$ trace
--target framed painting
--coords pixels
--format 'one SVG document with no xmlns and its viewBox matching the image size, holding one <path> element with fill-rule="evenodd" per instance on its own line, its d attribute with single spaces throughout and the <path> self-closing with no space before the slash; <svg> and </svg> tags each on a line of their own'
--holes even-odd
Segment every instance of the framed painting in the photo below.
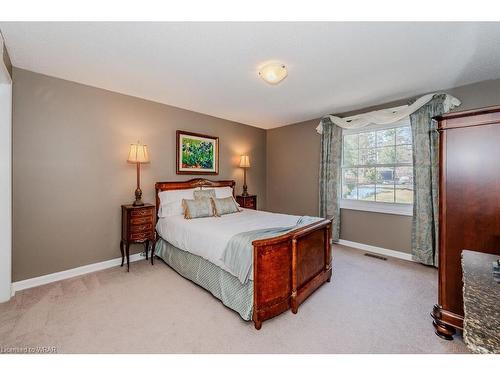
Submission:
<svg viewBox="0 0 500 375">
<path fill-rule="evenodd" d="M 176 135 L 176 174 L 202 174 L 217 175 L 219 166 L 219 139 L 216 137 L 195 133 L 177 130 Z"/>
</svg>

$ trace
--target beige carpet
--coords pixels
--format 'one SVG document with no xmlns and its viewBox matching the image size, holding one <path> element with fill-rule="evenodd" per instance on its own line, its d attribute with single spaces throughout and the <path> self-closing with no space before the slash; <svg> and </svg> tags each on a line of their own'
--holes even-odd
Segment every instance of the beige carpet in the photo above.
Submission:
<svg viewBox="0 0 500 375">
<path fill-rule="evenodd" d="M 252 323 L 246 322 L 198 286 L 183 278 L 161 261 L 152 266 L 144 261 L 132 263 L 130 273 L 119 267 L 19 292 L 11 301 L 0 305 L 0 347 L 13 347 L 56 346 L 58 353 L 459 353 L 468 352 L 460 336 L 451 342 L 440 339 L 434 334 L 429 313 L 437 297 L 437 273 L 435 269 L 409 262 L 392 259 L 385 261 L 363 256 L 363 252 L 345 247 L 334 246 L 334 275 L 330 284 L 325 284 L 300 307 L 297 315 L 288 312 L 264 323 L 260 331 L 255 330 Z"/>
</svg>

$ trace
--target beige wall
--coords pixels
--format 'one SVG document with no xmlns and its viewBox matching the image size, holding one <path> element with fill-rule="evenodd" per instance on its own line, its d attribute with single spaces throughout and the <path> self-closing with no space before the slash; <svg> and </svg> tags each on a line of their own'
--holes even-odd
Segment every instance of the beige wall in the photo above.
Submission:
<svg viewBox="0 0 500 375">
<path fill-rule="evenodd" d="M 318 185 L 320 142 L 320 136 L 314 131 L 319 122 L 319 119 L 307 121 L 270 130 L 267 135 L 267 210 L 284 213 L 318 215 Z M 410 253 L 411 229 L 411 217 L 343 209 L 341 213 L 341 230 L 340 235 L 342 239 Z M 462 100 L 462 105 L 454 110 L 463 110 L 491 106 L 500 104 L 500 79 L 487 81 L 451 89 L 444 90 Z M 371 110 L 390 107 L 405 104 L 408 100 L 401 100 L 347 113 L 341 115 L 346 116 Z"/>
<path fill-rule="evenodd" d="M 268 130 L 267 135 L 267 196 L 272 198 L 268 200 L 267 209 L 274 212 L 280 212 L 299 215 L 318 215 L 318 180 L 320 151 L 320 138 L 314 129 L 318 124 L 317 119 L 296 124 Z"/>
<path fill-rule="evenodd" d="M 135 168 L 125 162 L 129 144 L 139 139 L 150 146 L 152 163 L 143 167 L 142 180 L 145 201 L 154 202 L 154 181 L 181 180 L 197 176 L 179 176 L 175 174 L 175 130 L 180 129 L 220 136 L 220 174 L 215 179 L 236 179 L 238 192 L 242 184 L 242 172 L 237 166 L 239 154 L 248 153 L 253 164 L 248 174 L 249 191 L 259 195 L 259 207 L 277 212 L 316 215 L 318 211 L 318 173 L 320 138 L 315 132 L 318 119 L 267 131 L 185 110 L 22 70 L 13 67 L 13 280 L 17 281 L 118 257 L 120 233 L 120 205 L 132 202 L 135 185 Z M 346 210 L 342 210 L 341 238 L 382 247 L 410 252 L 411 217 Z M 500 79 L 448 90 L 463 101 L 462 110 L 500 104 Z M 400 101 L 381 105 L 373 108 L 388 107 L 406 102 Z M 141 246 L 133 246 L 133 252 L 141 251 Z"/>
<path fill-rule="evenodd" d="M 218 136 L 220 140 L 220 174 L 208 177 L 215 179 L 236 179 L 238 193 L 242 185 L 242 172 L 237 166 L 240 154 L 250 154 L 252 166 L 247 177 L 250 192 L 258 194 L 259 208 L 266 206 L 266 134 L 264 130 L 160 104 L 14 68 L 13 79 L 13 279 L 17 281 L 119 257 L 120 225 L 120 205 L 133 202 L 136 175 L 135 166 L 126 163 L 129 144 L 139 140 L 149 145 L 152 163 L 142 168 L 142 186 L 145 202 L 154 202 L 154 185 L 155 181 L 184 180 L 197 176 L 175 175 L 175 130 L 180 129 Z M 135 244 L 133 252 L 141 251 L 142 247 Z"/>
</svg>

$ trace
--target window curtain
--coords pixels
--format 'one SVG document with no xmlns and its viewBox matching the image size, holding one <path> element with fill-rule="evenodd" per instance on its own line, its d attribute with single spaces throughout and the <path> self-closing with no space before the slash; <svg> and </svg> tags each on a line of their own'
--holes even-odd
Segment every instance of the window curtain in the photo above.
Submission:
<svg viewBox="0 0 500 375">
<path fill-rule="evenodd" d="M 414 191 L 413 217 L 412 224 L 412 255 L 414 260 L 427 265 L 438 266 L 438 209 L 439 195 L 438 190 L 439 164 L 439 134 L 437 130 L 437 123 L 433 118 L 449 111 L 461 103 L 455 98 L 446 94 L 437 94 L 427 103 L 415 112 L 410 115 L 413 143 Z"/>
<path fill-rule="evenodd" d="M 333 217 L 332 226 L 332 238 L 334 242 L 339 242 L 340 226 L 340 184 L 342 145 L 342 128 L 336 125 L 327 117 L 321 120 L 322 131 L 321 136 L 320 171 L 319 176 L 319 205 L 321 217 Z"/>
<path fill-rule="evenodd" d="M 333 216 L 332 239 L 338 243 L 340 231 L 341 160 L 342 154 L 342 128 L 353 129 L 362 128 L 370 124 L 388 124 L 398 121 L 406 116 L 410 116 L 413 140 L 414 196 L 412 230 L 412 255 L 414 260 L 429 265 L 437 265 L 438 223 L 438 139 L 437 124 L 432 118 L 447 112 L 461 104 L 460 100 L 445 93 L 432 93 L 418 98 L 408 105 L 399 107 L 374 111 L 345 118 L 329 115 L 324 116 L 316 129 L 321 136 L 321 146 L 319 188 L 320 216 L 325 217 Z"/>
</svg>

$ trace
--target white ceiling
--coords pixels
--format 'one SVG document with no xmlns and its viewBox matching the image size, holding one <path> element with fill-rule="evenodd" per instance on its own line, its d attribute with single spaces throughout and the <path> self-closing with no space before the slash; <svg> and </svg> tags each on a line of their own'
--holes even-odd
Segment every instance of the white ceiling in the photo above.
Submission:
<svg viewBox="0 0 500 375">
<path fill-rule="evenodd" d="M 338 113 L 404 98 L 427 92 L 500 77 L 500 23 L 28 23 L 0 22 L 13 65 L 25 69 L 159 102 L 263 128 L 270 128 L 315 118 L 328 113 Z M 280 85 L 270 86 L 257 77 L 257 66 L 268 60 L 280 60 L 288 66 L 289 75 Z"/>
</svg>

